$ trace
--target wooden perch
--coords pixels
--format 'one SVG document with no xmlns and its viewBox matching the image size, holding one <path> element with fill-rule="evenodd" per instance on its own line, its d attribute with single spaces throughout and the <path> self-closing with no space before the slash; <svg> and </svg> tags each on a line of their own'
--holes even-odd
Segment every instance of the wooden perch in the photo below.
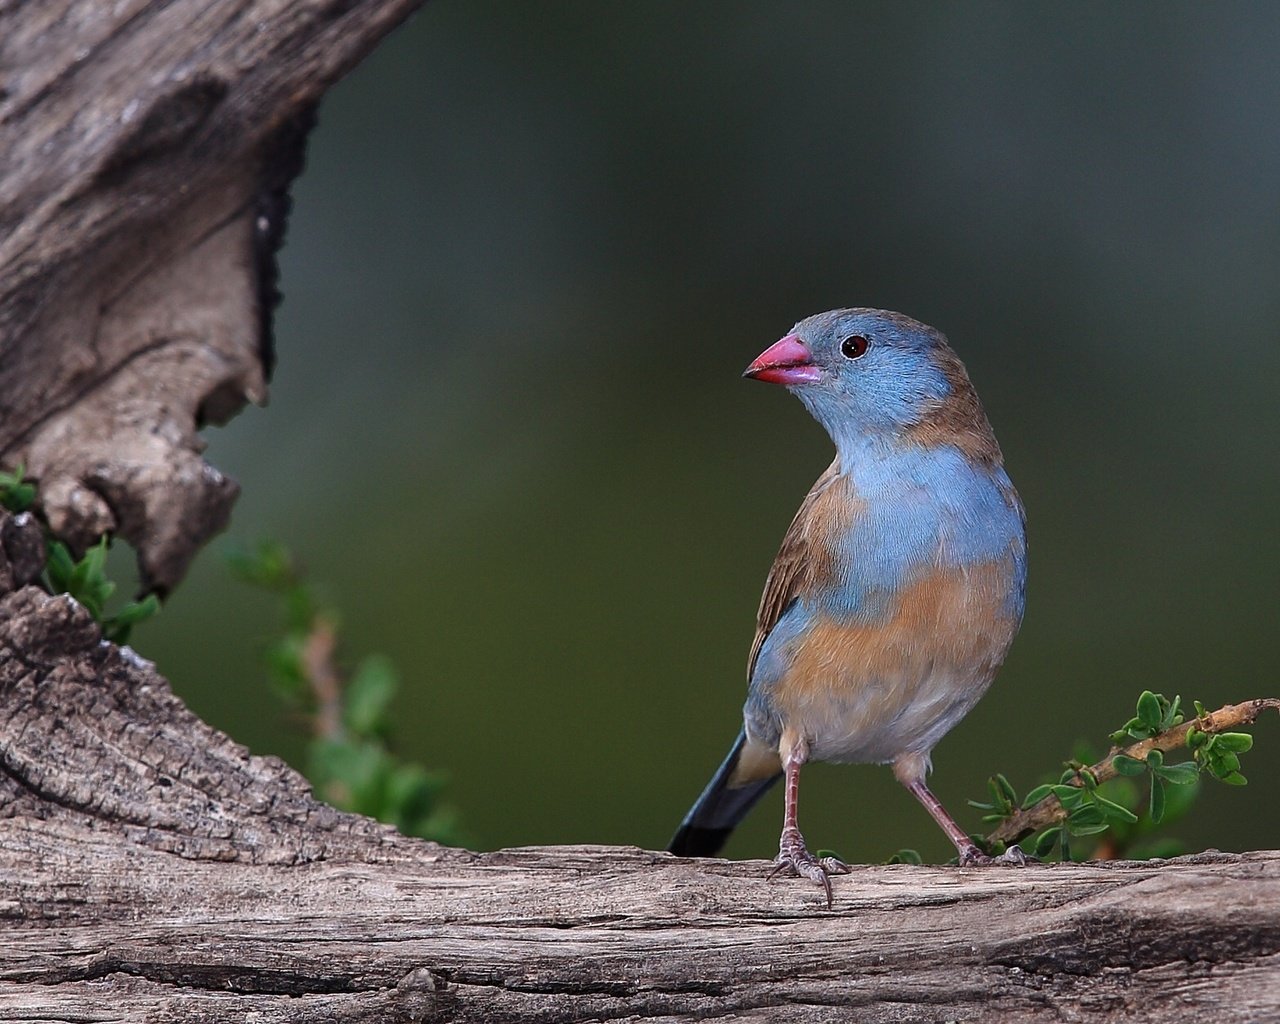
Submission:
<svg viewBox="0 0 1280 1024">
<path fill-rule="evenodd" d="M 1259 1021 L 1280 1019 L 1280 854 L 1204 855 L 1174 861 L 997 869 L 863 867 L 837 880 L 834 912 L 812 884 L 768 877 L 764 862 L 686 861 L 633 849 L 523 849 L 480 855 L 414 840 L 314 800 L 304 780 L 277 759 L 255 757 L 193 716 L 146 660 L 106 642 L 83 606 L 34 586 L 43 562 L 41 525 L 33 516 L 0 518 L 0 1021 L 543 1021 L 765 1019 L 796 1021 Z M 276 248 L 312 108 L 324 89 L 413 8 L 412 0 L 47 0 L 0 3 L 0 465 L 24 462 L 40 484 L 40 516 L 76 547 L 112 530 L 136 544 L 147 584 L 162 591 L 176 584 L 200 544 L 225 523 L 236 486 L 201 460 L 198 429 L 266 396 Z"/>
</svg>

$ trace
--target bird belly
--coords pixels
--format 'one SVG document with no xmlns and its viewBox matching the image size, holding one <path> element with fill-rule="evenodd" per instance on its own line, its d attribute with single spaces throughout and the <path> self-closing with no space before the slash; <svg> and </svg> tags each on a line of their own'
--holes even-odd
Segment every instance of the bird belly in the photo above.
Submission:
<svg viewBox="0 0 1280 1024">
<path fill-rule="evenodd" d="M 962 568 L 937 570 L 903 587 L 888 601 L 883 616 L 871 623 L 798 607 L 799 622 L 777 632 L 778 645 L 761 656 L 766 671 L 756 695 L 757 712 L 767 712 L 770 733 L 790 730 L 806 738 L 813 759 L 838 762 L 887 763 L 907 753 L 926 754 L 981 698 L 1008 650 L 1019 623 L 1008 598 L 1016 576 L 1009 558 Z"/>
</svg>

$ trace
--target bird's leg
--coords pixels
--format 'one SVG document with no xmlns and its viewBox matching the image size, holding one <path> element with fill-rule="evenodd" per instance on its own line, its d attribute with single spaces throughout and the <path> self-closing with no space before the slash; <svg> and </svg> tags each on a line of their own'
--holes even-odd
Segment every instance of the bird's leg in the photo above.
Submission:
<svg viewBox="0 0 1280 1024">
<path fill-rule="evenodd" d="M 800 740 L 790 746 L 784 758 L 784 824 L 781 834 L 778 856 L 775 860 L 775 872 L 785 869 L 823 885 L 829 909 L 832 905 L 833 895 L 829 875 L 847 873 L 851 870 L 850 866 L 834 857 L 817 858 L 810 852 L 798 827 L 798 796 L 799 772 L 808 755 L 807 742 Z"/>
<path fill-rule="evenodd" d="M 903 782 L 906 787 L 926 809 L 954 844 L 958 852 L 960 866 L 995 864 L 1022 865 L 1034 862 L 1035 858 L 1028 856 L 1015 844 L 997 857 L 992 857 L 982 851 L 950 815 L 921 779 Z"/>
</svg>

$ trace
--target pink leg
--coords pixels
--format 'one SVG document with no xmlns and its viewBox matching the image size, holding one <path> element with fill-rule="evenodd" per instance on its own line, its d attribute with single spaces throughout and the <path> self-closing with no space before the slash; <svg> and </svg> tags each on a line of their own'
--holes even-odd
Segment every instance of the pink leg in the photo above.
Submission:
<svg viewBox="0 0 1280 1024">
<path fill-rule="evenodd" d="M 823 885 L 829 909 L 832 905 L 833 897 L 830 874 L 848 873 L 851 869 L 848 865 L 834 857 L 817 858 L 809 851 L 798 826 L 798 793 L 800 768 L 808 758 L 807 744 L 800 740 L 789 751 L 784 760 L 784 819 L 775 871 L 785 869 Z"/>
<path fill-rule="evenodd" d="M 964 866 L 997 863 L 1024 865 L 1033 859 L 1024 854 L 1018 846 L 1012 846 L 997 858 L 993 858 L 981 851 L 969 836 L 950 815 L 921 779 L 903 783 L 926 809 L 954 844 L 958 852 L 960 865 Z"/>
</svg>

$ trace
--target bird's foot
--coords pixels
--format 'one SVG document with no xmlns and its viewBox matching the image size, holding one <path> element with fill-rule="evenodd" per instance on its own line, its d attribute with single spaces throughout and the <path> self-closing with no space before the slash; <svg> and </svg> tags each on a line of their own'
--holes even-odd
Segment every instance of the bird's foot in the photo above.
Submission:
<svg viewBox="0 0 1280 1024">
<path fill-rule="evenodd" d="M 1024 866 L 1041 862 L 1037 858 L 1026 853 L 1016 844 L 1008 847 L 1003 853 L 993 857 L 980 850 L 976 845 L 971 844 L 960 851 L 959 856 L 959 866 L 985 866 L 989 865 L 1008 866 Z"/>
<path fill-rule="evenodd" d="M 830 875 L 848 873 L 852 870 L 849 865 L 834 857 L 817 857 L 810 852 L 799 830 L 794 827 L 786 827 L 781 834 L 779 852 L 774 862 L 775 867 L 770 877 L 786 869 L 796 875 L 805 877 L 820 884 L 824 890 L 829 910 L 834 902 Z"/>
</svg>

